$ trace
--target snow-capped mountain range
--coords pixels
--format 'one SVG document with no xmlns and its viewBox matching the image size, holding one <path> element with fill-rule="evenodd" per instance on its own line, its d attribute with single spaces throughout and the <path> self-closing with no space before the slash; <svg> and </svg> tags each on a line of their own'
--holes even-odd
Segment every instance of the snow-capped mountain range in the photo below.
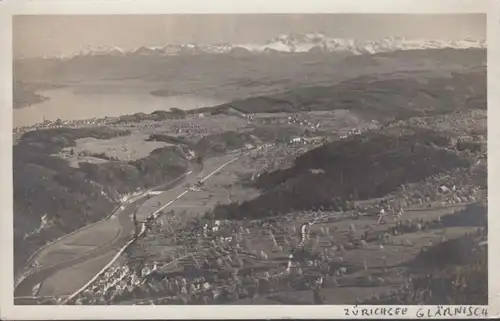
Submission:
<svg viewBox="0 0 500 321">
<path fill-rule="evenodd" d="M 188 54 L 218 54 L 239 53 L 243 54 L 260 53 L 276 53 L 335 52 L 342 52 L 355 55 L 370 54 L 403 50 L 435 49 L 450 48 L 460 49 L 473 48 L 486 48 L 485 40 L 464 39 L 460 40 L 434 40 L 410 39 L 391 37 L 375 40 L 363 40 L 331 38 L 319 33 L 299 35 L 280 35 L 262 44 L 254 43 L 244 43 L 236 44 L 230 43 L 208 44 L 192 44 L 153 46 L 144 46 L 139 48 L 127 50 L 116 46 L 109 46 L 87 47 L 69 55 L 47 56 L 43 58 L 53 58 L 68 59 L 85 56 L 112 55 L 145 55 L 166 56 Z"/>
</svg>

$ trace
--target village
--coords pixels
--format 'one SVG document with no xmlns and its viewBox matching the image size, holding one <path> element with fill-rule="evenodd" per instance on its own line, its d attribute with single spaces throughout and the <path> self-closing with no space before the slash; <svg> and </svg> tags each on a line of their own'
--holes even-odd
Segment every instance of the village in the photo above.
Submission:
<svg viewBox="0 0 500 321">
<path fill-rule="evenodd" d="M 404 267 L 396 267 L 427 248 L 470 233 L 484 238 L 485 216 L 477 222 L 478 213 L 470 213 L 469 205 L 486 203 L 485 187 L 480 185 L 468 169 L 433 176 L 420 183 L 402 186 L 398 191 L 380 200 L 353 202 L 342 212 L 326 208 L 291 213 L 266 219 L 234 221 L 211 218 L 209 204 L 241 200 L 256 192 L 249 193 L 234 180 L 248 175 L 289 166 L 290 161 L 316 144 L 321 138 L 309 140 L 295 138 L 286 143 L 265 145 L 257 153 L 247 156 L 214 177 L 215 182 L 208 182 L 197 188 L 187 202 L 196 206 L 188 211 L 180 205 L 164 213 L 161 219 L 152 223 L 146 237 L 137 241 L 128 254 L 74 300 L 74 304 L 253 304 L 339 304 L 351 302 L 371 302 L 377 298 L 398 297 L 409 291 L 412 286 Z M 475 221 L 471 226 L 447 227 L 448 222 L 456 220 Z M 229 200 L 217 197 L 233 179 Z M 356 295 L 350 294 L 352 287 L 356 288 Z M 484 165 L 479 162 L 474 172 Z"/>
</svg>

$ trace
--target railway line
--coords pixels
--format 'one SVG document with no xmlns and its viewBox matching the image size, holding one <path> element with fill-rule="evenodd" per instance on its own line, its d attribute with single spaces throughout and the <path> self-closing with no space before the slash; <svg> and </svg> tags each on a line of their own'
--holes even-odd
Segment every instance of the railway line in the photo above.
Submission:
<svg viewBox="0 0 500 321">
<path fill-rule="evenodd" d="M 105 224 L 118 224 L 117 229 L 117 234 L 109 242 L 95 246 L 89 251 L 83 254 L 70 255 L 71 258 L 45 266 L 42 266 L 32 271 L 21 280 L 14 289 L 14 303 L 18 302 L 23 297 L 32 297 L 34 288 L 38 285 L 42 285 L 45 280 L 57 273 L 61 270 L 70 268 L 86 262 L 97 257 L 105 256 L 116 251 L 127 242 L 134 227 L 130 217 L 134 211 L 138 209 L 147 199 L 147 193 L 143 193 L 145 194 L 129 204 L 122 211 L 115 211 L 106 219 L 90 225 L 59 239 L 43 249 L 44 252 L 57 252 L 59 247 L 71 236 L 76 236 L 83 233 L 92 233 L 91 229 L 95 229 Z M 190 171 L 167 183 L 152 190 L 164 189 L 169 190 L 182 183 L 188 176 L 197 174 L 202 170 L 198 169 L 194 171 Z M 69 293 L 53 293 L 54 296 L 66 295 Z M 35 261 L 37 257 L 36 255 L 31 258 L 31 261 Z M 43 251 L 38 250 L 38 256 Z M 115 217 L 113 221 L 109 219 Z"/>
<path fill-rule="evenodd" d="M 69 302 L 79 294 L 87 288 L 115 262 L 128 247 L 132 244 L 139 238 L 145 234 L 147 229 L 147 222 L 152 220 L 156 220 L 161 215 L 163 210 L 168 207 L 188 193 L 193 191 L 191 188 L 188 188 L 174 198 L 151 213 L 142 223 L 140 232 L 123 246 L 108 264 L 100 271 L 89 281 L 83 286 L 74 292 L 60 304 L 64 304 Z M 238 155 L 233 157 L 228 161 L 224 163 L 203 177 L 203 178 L 191 183 L 197 183 L 195 184 L 203 183 L 211 177 L 220 171 L 225 167 L 238 160 L 243 154 Z M 253 150 L 248 151 L 249 154 L 254 151 L 257 151 L 262 148 L 260 147 Z M 226 155 L 233 155 L 238 153 L 233 152 Z M 204 167 L 199 173 L 206 169 L 206 165 Z"/>
</svg>

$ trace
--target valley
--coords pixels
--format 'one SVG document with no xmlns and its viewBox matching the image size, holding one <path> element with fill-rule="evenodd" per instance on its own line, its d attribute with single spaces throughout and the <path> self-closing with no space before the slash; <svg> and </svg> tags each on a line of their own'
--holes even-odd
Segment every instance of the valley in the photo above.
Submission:
<svg viewBox="0 0 500 321">
<path fill-rule="evenodd" d="M 60 62 L 62 73 L 49 72 L 57 65 L 49 59 L 31 70 L 29 61 L 19 62 L 15 75 L 17 83 L 51 85 L 68 84 L 80 90 L 94 82 L 93 92 L 125 77 L 140 78 L 128 84 L 141 83 L 150 100 L 183 93 L 214 99 L 206 105 L 183 108 L 183 101 L 151 107 L 135 106 L 89 123 L 68 114 L 60 121 L 18 130 L 14 153 L 14 216 L 17 275 L 37 275 L 37 281 L 20 281 L 23 298 L 39 283 L 33 300 L 41 304 L 459 304 L 487 304 L 487 122 L 485 49 L 426 49 L 353 56 L 329 55 L 316 53 L 222 58 L 218 56 L 131 57 L 86 56 Z M 121 226 L 121 238 L 101 241 L 103 260 L 76 260 L 62 264 L 61 252 L 77 253 L 74 244 L 104 236 L 101 226 L 114 230 Z M 127 243 L 125 251 L 109 267 L 105 264 Z M 72 232 L 76 241 L 52 241 Z M 50 255 L 29 257 L 43 246 Z M 106 270 L 87 286 L 83 287 L 102 267 Z M 99 223 L 119 208 L 117 218 Z M 185 174 L 186 178 L 166 188 L 166 184 Z M 17 101 L 31 100 L 25 90 Z M 144 232 L 131 224 L 134 215 Z M 123 84 L 121 96 L 133 90 Z M 74 280 L 71 285 L 61 281 L 69 275 Z M 39 108 L 50 100 L 32 106 Z"/>
</svg>

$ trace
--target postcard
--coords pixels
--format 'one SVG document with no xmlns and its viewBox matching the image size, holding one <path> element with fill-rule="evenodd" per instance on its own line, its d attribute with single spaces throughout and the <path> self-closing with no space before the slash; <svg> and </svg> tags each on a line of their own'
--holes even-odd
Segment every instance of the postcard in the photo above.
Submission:
<svg viewBox="0 0 500 321">
<path fill-rule="evenodd" d="M 500 315 L 500 279 L 487 269 L 495 269 L 498 255 L 487 244 L 500 242 L 495 232 L 499 173 L 494 166 L 499 143 L 487 137 L 499 137 L 498 107 L 500 3 L 493 1 L 319 1 L 53 1 L 1 2 L 2 112 L 2 273 L 1 316 L 6 319 L 140 319 L 361 318 L 488 318 Z M 488 168 L 488 149 L 494 157 Z"/>
</svg>

